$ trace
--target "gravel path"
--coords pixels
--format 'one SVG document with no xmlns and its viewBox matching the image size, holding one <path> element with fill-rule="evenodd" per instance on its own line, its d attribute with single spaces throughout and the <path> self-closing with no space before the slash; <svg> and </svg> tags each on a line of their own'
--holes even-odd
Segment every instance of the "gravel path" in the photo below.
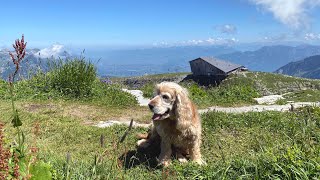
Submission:
<svg viewBox="0 0 320 180">
<path fill-rule="evenodd" d="M 199 111 L 200 114 L 212 111 L 222 112 L 231 113 L 238 113 L 253 112 L 272 111 L 282 111 L 280 112 L 288 111 L 293 108 L 297 108 L 307 106 L 315 106 L 320 107 L 320 102 L 295 102 L 297 103 L 292 103 L 284 105 L 257 105 L 238 107 L 223 107 L 215 106 L 200 110 Z"/>
<path fill-rule="evenodd" d="M 101 121 L 97 124 L 93 126 L 95 126 L 100 128 L 104 128 L 109 127 L 114 125 L 118 125 L 122 124 L 128 126 L 130 125 L 130 120 L 126 121 L 125 121 L 110 120 L 106 121 Z M 140 127 L 147 128 L 152 124 L 150 123 L 148 124 L 140 123 L 133 121 L 133 125 L 131 126 L 136 127 Z"/>
<path fill-rule="evenodd" d="M 277 105 L 273 104 L 279 99 L 283 99 L 282 95 L 269 95 L 271 96 L 266 96 L 259 98 L 255 98 L 257 101 L 259 105 L 255 105 L 238 107 L 224 107 L 214 106 L 204 109 L 197 110 L 200 114 L 213 111 L 229 113 L 240 113 L 253 112 L 274 111 L 280 111 L 282 112 L 291 110 L 293 107 L 293 109 L 306 106 L 315 106 L 320 107 L 320 102 L 299 102 L 289 103 L 285 105 Z M 138 90 L 133 90 L 123 89 L 123 91 L 128 92 L 135 96 L 137 99 L 140 106 L 147 106 L 149 101 L 149 99 L 143 97 L 143 95 L 142 91 Z M 127 126 L 129 126 L 130 122 L 130 120 L 126 121 L 108 120 L 109 121 L 101 121 L 96 125 L 95 126 L 102 128 L 103 128 L 118 124 L 123 124 Z M 150 124 L 145 124 L 141 123 L 133 122 L 133 127 L 142 127 L 146 128 L 150 126 Z"/>
<path fill-rule="evenodd" d="M 149 104 L 150 99 L 146 98 L 143 97 L 143 92 L 140 90 L 134 90 L 122 89 L 122 90 L 131 94 L 136 97 L 140 106 L 148 106 L 148 102 Z"/>
<path fill-rule="evenodd" d="M 268 95 L 270 96 L 265 96 L 258 98 L 254 98 L 257 102 L 259 104 L 275 104 L 277 100 L 284 99 L 283 96 L 284 95 Z"/>
</svg>

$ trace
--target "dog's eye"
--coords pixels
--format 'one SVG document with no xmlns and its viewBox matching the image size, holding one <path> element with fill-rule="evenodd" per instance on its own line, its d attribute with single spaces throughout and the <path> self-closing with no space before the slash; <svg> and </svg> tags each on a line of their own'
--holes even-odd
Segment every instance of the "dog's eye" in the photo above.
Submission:
<svg viewBox="0 0 320 180">
<path fill-rule="evenodd" d="M 162 95 L 162 98 L 167 100 L 168 98 L 169 100 L 169 96 L 167 95 Z"/>
</svg>

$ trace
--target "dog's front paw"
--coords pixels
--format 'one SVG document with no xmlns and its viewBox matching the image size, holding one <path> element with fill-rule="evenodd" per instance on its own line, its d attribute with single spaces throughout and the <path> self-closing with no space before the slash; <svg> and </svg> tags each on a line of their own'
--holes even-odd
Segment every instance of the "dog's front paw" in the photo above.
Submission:
<svg viewBox="0 0 320 180">
<path fill-rule="evenodd" d="M 187 158 L 183 157 L 178 157 L 178 161 L 181 163 L 187 163 L 188 162 Z"/>
<path fill-rule="evenodd" d="M 199 165 L 207 165 L 207 163 L 202 159 L 194 159 L 196 160 L 192 160 Z"/>
<path fill-rule="evenodd" d="M 171 160 L 160 160 L 159 163 L 160 166 L 167 167 L 169 166 L 171 162 L 169 161 Z"/>
<path fill-rule="evenodd" d="M 144 149 L 149 147 L 150 145 L 150 143 L 145 139 L 140 139 L 142 140 L 138 140 L 137 143 L 138 148 L 144 148 Z"/>
</svg>

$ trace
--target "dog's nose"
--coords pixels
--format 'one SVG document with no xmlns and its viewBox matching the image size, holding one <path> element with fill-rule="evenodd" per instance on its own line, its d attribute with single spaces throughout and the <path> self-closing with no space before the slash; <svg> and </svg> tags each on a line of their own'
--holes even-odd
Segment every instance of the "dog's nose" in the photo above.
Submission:
<svg viewBox="0 0 320 180">
<path fill-rule="evenodd" d="M 154 107 L 154 106 L 150 104 L 148 104 L 148 105 L 151 111 Z"/>
</svg>

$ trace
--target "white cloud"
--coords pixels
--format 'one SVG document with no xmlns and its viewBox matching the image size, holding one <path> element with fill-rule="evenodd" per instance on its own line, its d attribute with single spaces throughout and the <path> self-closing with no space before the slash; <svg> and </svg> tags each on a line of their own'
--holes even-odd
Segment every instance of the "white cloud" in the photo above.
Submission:
<svg viewBox="0 0 320 180">
<path fill-rule="evenodd" d="M 313 8 L 320 5 L 320 0 L 248 0 L 250 1 L 257 5 L 262 7 L 263 9 L 272 13 L 274 17 L 282 23 L 286 25 L 295 29 L 304 28 L 308 27 L 310 22 L 310 19 L 308 15 L 308 12 Z"/>
<path fill-rule="evenodd" d="M 309 41 L 320 40 L 320 34 L 310 33 L 306 33 L 304 37 L 305 40 Z"/>
<path fill-rule="evenodd" d="M 216 29 L 222 33 L 227 34 L 235 34 L 237 33 L 237 29 L 236 26 L 235 26 L 231 24 L 223 24 L 225 25 L 217 26 L 214 28 Z"/>
<path fill-rule="evenodd" d="M 238 42 L 239 40 L 235 38 L 220 38 L 222 37 L 215 38 L 211 38 L 211 37 L 207 39 L 197 39 L 184 41 L 171 43 L 166 42 L 154 43 L 153 46 L 162 47 L 183 46 L 193 46 L 210 45 L 232 45 Z"/>
<path fill-rule="evenodd" d="M 69 52 L 68 52 L 64 46 L 65 45 L 58 44 L 54 44 L 50 47 L 42 49 L 38 52 L 35 53 L 35 55 L 41 58 L 52 58 L 50 57 L 57 58 L 64 58 L 68 56 L 70 56 Z"/>
<path fill-rule="evenodd" d="M 289 38 L 288 35 L 289 34 L 282 33 L 277 35 L 271 36 L 264 36 L 263 39 L 265 41 L 273 42 L 277 42 L 281 41 L 286 40 Z"/>
</svg>

